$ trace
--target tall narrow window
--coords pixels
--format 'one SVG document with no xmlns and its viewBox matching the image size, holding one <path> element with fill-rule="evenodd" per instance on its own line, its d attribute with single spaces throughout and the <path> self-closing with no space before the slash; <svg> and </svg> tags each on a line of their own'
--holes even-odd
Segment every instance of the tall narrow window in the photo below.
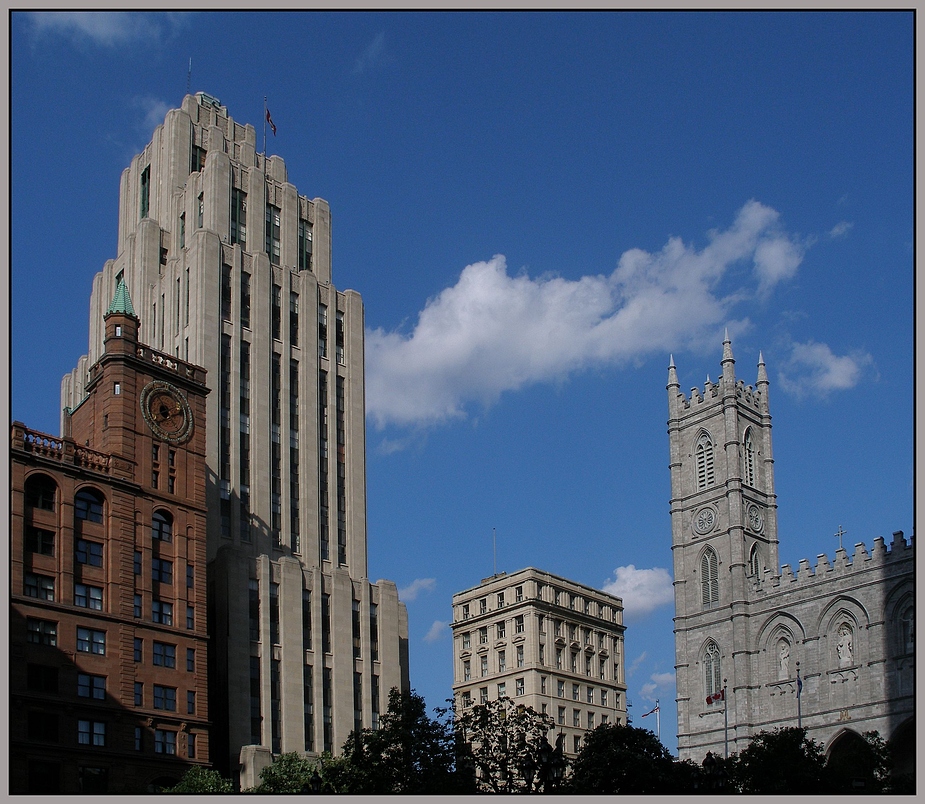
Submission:
<svg viewBox="0 0 925 804">
<path fill-rule="evenodd" d="M 327 373 L 323 371 L 319 373 L 318 396 L 319 429 L 318 433 L 319 441 L 319 524 L 320 556 L 322 560 L 329 560 L 329 515 L 328 444 L 328 432 L 327 403 L 328 399 L 327 384 Z"/>
<path fill-rule="evenodd" d="M 750 551 L 748 564 L 749 570 L 749 575 L 758 576 L 761 570 L 758 544 L 753 544 Z"/>
<path fill-rule="evenodd" d="M 744 441 L 744 483 L 751 486 L 755 486 L 755 453 L 752 435 L 752 428 L 746 430 Z"/>
<path fill-rule="evenodd" d="M 250 658 L 250 739 L 253 744 L 261 744 L 262 740 L 261 686 L 260 679 L 260 657 L 252 656 Z"/>
<path fill-rule="evenodd" d="M 251 301 L 250 296 L 250 274 L 243 272 L 241 278 L 240 311 L 241 325 L 246 328 L 250 328 L 250 305 Z"/>
<path fill-rule="evenodd" d="M 185 212 L 181 213 L 179 221 L 179 248 L 185 248 L 186 223 Z"/>
<path fill-rule="evenodd" d="M 299 219 L 299 263 L 298 267 L 300 271 L 312 269 L 312 225 L 306 219 Z"/>
<path fill-rule="evenodd" d="M 201 229 L 203 227 L 204 209 L 204 197 L 203 193 L 199 193 L 197 201 L 197 227 Z"/>
<path fill-rule="evenodd" d="M 239 189 L 233 187 L 231 199 L 231 214 L 230 239 L 232 244 L 240 244 L 243 250 L 246 248 L 246 193 Z"/>
<path fill-rule="evenodd" d="M 144 168 L 141 174 L 140 181 L 140 219 L 148 218 L 149 211 L 150 189 L 150 165 Z"/>
<path fill-rule="evenodd" d="M 232 283 L 231 268 L 228 264 L 223 264 L 222 269 L 221 294 L 221 307 L 223 320 L 230 322 L 232 319 Z"/>
<path fill-rule="evenodd" d="M 305 665 L 303 671 L 303 699 L 304 721 L 304 743 L 305 751 L 309 752 L 314 750 L 314 703 L 313 680 L 313 669 L 311 665 Z"/>
<path fill-rule="evenodd" d="M 275 340 L 281 340 L 281 287 L 273 284 L 272 311 L 272 335 Z"/>
<path fill-rule="evenodd" d="M 290 292 L 290 306 L 289 327 L 290 333 L 289 337 L 291 345 L 298 346 L 299 318 L 299 298 L 298 293 Z"/>
<path fill-rule="evenodd" d="M 280 209 L 268 203 L 266 207 L 265 230 L 265 250 L 268 255 L 272 265 L 280 265 Z"/>
<path fill-rule="evenodd" d="M 299 499 L 300 495 L 299 486 L 299 385 L 298 376 L 299 366 L 298 361 L 290 360 L 289 395 L 289 414 L 290 436 L 289 448 L 290 498 L 290 549 L 295 553 L 301 553 L 300 534 Z"/>
<path fill-rule="evenodd" d="M 704 676 L 704 689 L 706 698 L 712 696 L 718 693 L 722 690 L 722 677 L 720 651 L 716 643 L 710 640 L 705 649 L 702 660 Z"/>
<path fill-rule="evenodd" d="M 319 357 L 327 358 L 327 306 L 319 303 L 318 314 L 318 349 Z"/>
<path fill-rule="evenodd" d="M 704 552 L 701 559 L 701 578 L 702 600 L 703 606 L 707 608 L 715 606 L 718 602 L 719 597 L 718 592 L 718 561 L 716 552 L 711 548 L 708 547 Z"/>
<path fill-rule="evenodd" d="M 336 359 L 338 364 L 345 365 L 345 345 L 344 322 L 344 313 L 339 311 L 336 314 Z"/>
<path fill-rule="evenodd" d="M 715 481 L 714 466 L 714 448 L 712 440 L 708 434 L 705 432 L 698 437 L 695 449 L 697 480 L 697 488 L 702 489 L 713 485 Z"/>
</svg>

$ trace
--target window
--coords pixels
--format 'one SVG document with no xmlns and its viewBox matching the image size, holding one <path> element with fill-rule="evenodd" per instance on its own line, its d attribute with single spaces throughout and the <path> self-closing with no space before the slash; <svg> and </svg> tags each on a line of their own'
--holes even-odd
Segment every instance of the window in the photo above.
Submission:
<svg viewBox="0 0 925 804">
<path fill-rule="evenodd" d="M 297 346 L 298 342 L 299 304 L 299 298 L 298 293 L 290 292 L 290 304 L 289 327 L 290 332 L 289 337 L 291 344 Z"/>
<path fill-rule="evenodd" d="M 603 706 L 607 706 L 608 696 L 608 691 L 605 689 L 601 689 L 600 693 L 601 705 Z"/>
<path fill-rule="evenodd" d="M 585 656 L 585 675 L 590 677 L 592 674 L 592 656 Z"/>
<path fill-rule="evenodd" d="M 464 632 L 462 636 L 462 649 L 469 649 L 471 646 L 471 636 L 470 632 Z"/>
<path fill-rule="evenodd" d="M 545 664 L 545 645 L 540 643 L 539 648 L 539 653 L 538 660 L 541 665 Z"/>
<path fill-rule="evenodd" d="M 479 600 L 479 604 L 480 614 L 485 614 L 487 611 L 487 598 L 483 598 Z"/>
<path fill-rule="evenodd" d="M 77 695 L 80 697 L 91 698 L 101 700 L 105 700 L 105 677 L 78 673 L 77 688 Z"/>
<path fill-rule="evenodd" d="M 565 682 L 562 680 L 557 680 L 557 697 L 561 698 L 565 698 Z"/>
<path fill-rule="evenodd" d="M 541 676 L 541 688 L 540 690 L 541 694 L 547 694 L 547 676 Z"/>
<path fill-rule="evenodd" d="M 54 554 L 54 533 L 50 531 L 44 530 L 30 526 L 27 526 L 25 530 L 25 548 L 26 552 L 41 554 L 50 556 Z"/>
<path fill-rule="evenodd" d="M 82 745 L 91 745 L 97 747 L 104 747 L 106 744 L 106 722 L 84 720 L 78 720 L 78 743 Z"/>
<path fill-rule="evenodd" d="M 505 596 L 504 592 L 497 593 L 497 607 L 500 608 L 504 607 L 505 603 Z"/>
<path fill-rule="evenodd" d="M 55 667 L 30 663 L 27 666 L 27 688 L 31 691 L 58 693 L 58 669 Z"/>
<path fill-rule="evenodd" d="M 186 228 L 186 221 L 185 212 L 181 213 L 179 221 L 179 248 L 184 248 L 186 244 L 185 242 Z"/>
<path fill-rule="evenodd" d="M 472 700 L 470 691 L 464 691 L 462 694 L 462 704 L 463 708 L 467 708 L 471 706 Z"/>
<path fill-rule="evenodd" d="M 575 727 L 581 727 L 581 710 L 577 709 L 572 709 L 572 725 Z"/>
<path fill-rule="evenodd" d="M 77 652 L 87 652 L 100 655 L 105 655 L 105 647 L 106 635 L 105 631 L 90 629 L 82 627 L 77 627 Z"/>
<path fill-rule="evenodd" d="M 577 627 L 573 624 L 568 625 L 569 641 L 577 641 Z"/>
<path fill-rule="evenodd" d="M 525 687 L 524 678 L 516 678 L 515 681 L 515 695 L 520 696 L 525 694 Z"/>
<path fill-rule="evenodd" d="M 173 604 L 157 600 L 152 600 L 152 621 L 164 625 L 172 625 L 173 621 L 172 612 Z"/>
<path fill-rule="evenodd" d="M 595 717 L 594 712 L 589 711 L 587 714 L 587 729 L 590 730 L 595 728 L 594 723 Z"/>
<path fill-rule="evenodd" d="M 280 265 L 280 209 L 272 205 L 266 204 L 265 229 L 265 250 L 268 255 L 272 265 Z"/>
<path fill-rule="evenodd" d="M 515 589 L 515 602 L 522 602 L 523 598 L 523 587 L 518 585 Z"/>
<path fill-rule="evenodd" d="M 914 607 L 910 606 L 903 611 L 901 618 L 901 644 L 903 653 L 914 653 Z"/>
<path fill-rule="evenodd" d="M 75 496 L 75 517 L 79 520 L 85 520 L 91 522 L 101 523 L 103 520 L 103 502 L 101 497 L 96 492 L 85 489 L 77 492 Z"/>
<path fill-rule="evenodd" d="M 506 668 L 506 655 L 504 650 L 498 652 L 498 672 L 504 672 Z"/>
<path fill-rule="evenodd" d="M 515 626 L 515 633 L 517 634 L 524 633 L 525 629 L 525 620 L 524 615 L 520 615 L 514 618 Z"/>
<path fill-rule="evenodd" d="M 186 611 L 186 628 L 189 630 L 194 630 L 195 624 L 194 607 L 187 604 Z"/>
<path fill-rule="evenodd" d="M 54 512 L 57 487 L 54 481 L 43 475 L 29 477 L 25 484 L 25 503 L 27 507 Z"/>
<path fill-rule="evenodd" d="M 563 669 L 563 648 L 556 648 L 556 669 Z"/>
<path fill-rule="evenodd" d="M 744 453 L 743 482 L 750 486 L 755 486 L 755 451 L 752 436 L 752 428 L 747 428 L 744 439 Z"/>
<path fill-rule="evenodd" d="M 25 573 L 24 578 L 24 594 L 27 596 L 50 601 L 54 601 L 55 597 L 54 592 L 54 580 L 52 577 L 40 575 L 32 573 Z"/>
<path fill-rule="evenodd" d="M 153 688 L 154 692 L 154 708 L 169 711 L 176 711 L 176 689 L 172 687 L 168 687 L 155 684 Z"/>
<path fill-rule="evenodd" d="M 187 655 L 186 666 L 187 672 L 195 672 L 195 648 L 187 648 Z"/>
<path fill-rule="evenodd" d="M 573 750 L 577 755 L 580 751 L 581 745 L 581 735 L 573 735 Z"/>
<path fill-rule="evenodd" d="M 750 551 L 748 564 L 749 570 L 749 575 L 756 576 L 760 575 L 760 560 L 758 546 L 757 544 L 753 544 Z"/>
<path fill-rule="evenodd" d="M 103 794 L 108 793 L 108 768 L 102 767 L 96 767 L 80 766 L 78 776 L 78 792 L 84 795 L 95 794 Z"/>
<path fill-rule="evenodd" d="M 516 648 L 516 667 L 524 667 L 524 649 L 522 645 L 518 645 Z"/>
<path fill-rule="evenodd" d="M 82 583 L 76 583 L 74 586 L 74 605 L 87 609 L 92 609 L 99 611 L 103 611 L 103 591 L 101 587 L 97 586 L 88 586 Z"/>
<path fill-rule="evenodd" d="M 172 562 L 155 558 L 152 561 L 152 582 L 157 583 L 172 584 Z"/>
<path fill-rule="evenodd" d="M 505 627 L 505 621 L 501 621 L 496 625 L 497 633 L 497 638 L 501 639 L 505 638 L 506 634 Z"/>
<path fill-rule="evenodd" d="M 480 703 L 484 705 L 488 703 L 488 687 L 481 687 L 479 691 L 480 697 Z"/>
<path fill-rule="evenodd" d="M 570 666 L 571 672 L 576 673 L 578 672 L 577 661 L 578 655 L 577 651 L 572 651 L 570 657 Z"/>
<path fill-rule="evenodd" d="M 155 729 L 155 753 L 172 755 L 176 755 L 176 732 L 162 729 Z"/>
<path fill-rule="evenodd" d="M 488 659 L 487 655 L 480 656 L 480 677 L 486 677 L 488 674 Z"/>
<path fill-rule="evenodd" d="M 707 432 L 702 432 L 697 440 L 695 448 L 696 473 L 697 489 L 702 489 L 713 485 L 715 481 L 714 466 L 714 448 L 712 440 Z"/>
<path fill-rule="evenodd" d="M 246 218 L 247 198 L 246 193 L 239 189 L 233 187 L 231 197 L 231 207 L 230 238 L 231 244 L 240 244 L 242 249 L 246 249 Z"/>
<path fill-rule="evenodd" d="M 250 274 L 244 272 L 241 277 L 240 310 L 241 326 L 250 329 Z"/>
<path fill-rule="evenodd" d="M 471 680 L 471 664 L 470 660 L 464 660 L 463 665 L 463 680 L 467 681 Z"/>
<path fill-rule="evenodd" d="M 231 266 L 224 264 L 222 266 L 220 292 L 220 302 L 222 321 L 231 322 L 232 318 L 232 281 Z"/>
<path fill-rule="evenodd" d="M 168 513 L 161 511 L 155 511 L 152 517 L 152 539 L 164 542 L 172 542 L 172 518 Z"/>
<path fill-rule="evenodd" d="M 143 702 L 144 686 L 143 682 L 136 681 L 134 684 L 134 706 L 139 707 L 143 706 Z"/>
<path fill-rule="evenodd" d="M 172 668 L 176 666 L 176 646 L 174 645 L 155 641 L 153 644 L 153 664 L 156 666 L 162 666 Z"/>
<path fill-rule="evenodd" d="M 198 228 L 202 228 L 204 220 L 204 197 L 203 193 L 199 193 L 197 200 L 197 224 Z"/>
<path fill-rule="evenodd" d="M 586 698 L 587 702 L 593 704 L 594 702 L 594 689 L 591 685 L 586 688 Z"/>
<path fill-rule="evenodd" d="M 133 572 L 135 576 L 140 576 L 142 573 L 142 553 L 139 551 L 134 551 L 133 556 Z"/>
<path fill-rule="evenodd" d="M 188 736 L 188 756 L 191 760 L 196 757 L 196 734 L 191 732 Z"/>
<path fill-rule="evenodd" d="M 324 304 L 319 304 L 318 313 L 318 347 L 319 357 L 327 358 L 327 308 Z M 468 618 L 468 605 L 464 605 L 464 618 Z"/>
<path fill-rule="evenodd" d="M 133 647 L 133 662 L 142 662 L 143 658 L 143 641 L 141 638 L 135 637 Z"/>
<path fill-rule="evenodd" d="M 134 750 L 138 751 L 142 751 L 143 747 L 143 737 L 142 739 L 143 732 L 142 727 L 136 726 L 134 729 Z"/>
<path fill-rule="evenodd" d="M 566 717 L 565 718 L 566 708 L 563 706 L 559 706 L 557 710 L 557 723 L 560 725 L 565 725 L 565 721 Z"/>
<path fill-rule="evenodd" d="M 488 627 L 484 626 L 479 628 L 479 644 L 487 644 L 488 640 Z"/>
<path fill-rule="evenodd" d="M 497 694 L 499 699 L 506 696 L 506 682 L 499 682 L 497 685 Z"/>
<path fill-rule="evenodd" d="M 299 262 L 298 267 L 299 271 L 307 270 L 311 270 L 312 266 L 312 241 L 313 235 L 312 228 L 312 224 L 306 220 L 300 218 L 299 223 L 299 239 L 298 246 Z"/>
<path fill-rule="evenodd" d="M 718 604 L 718 563 L 717 554 L 712 548 L 708 547 L 704 552 L 701 559 L 701 577 L 702 603 L 705 608 L 710 608 Z"/>
<path fill-rule="evenodd" d="M 580 685 L 577 683 L 572 683 L 572 700 L 580 700 Z"/>
<path fill-rule="evenodd" d="M 150 190 L 150 164 L 143 169 L 140 178 L 140 219 L 148 217 L 149 212 Z"/>
<path fill-rule="evenodd" d="M 702 658 L 705 688 L 705 696 L 710 696 L 720 692 L 722 689 L 721 662 L 720 652 L 716 643 L 711 640 L 707 645 Z"/>
</svg>

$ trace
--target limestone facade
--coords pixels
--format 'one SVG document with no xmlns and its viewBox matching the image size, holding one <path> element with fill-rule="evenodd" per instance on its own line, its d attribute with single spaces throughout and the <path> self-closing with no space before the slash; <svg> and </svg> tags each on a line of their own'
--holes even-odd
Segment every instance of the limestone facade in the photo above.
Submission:
<svg viewBox="0 0 925 804">
<path fill-rule="evenodd" d="M 331 280 L 331 211 L 324 199 L 303 197 L 289 180 L 283 158 L 257 153 L 255 127 L 235 121 L 217 99 L 199 92 L 171 111 L 121 177 L 117 253 L 93 279 L 89 352 L 62 382 L 62 405 L 75 408 L 85 395 L 86 371 L 102 350 L 101 314 L 120 278 L 128 287 L 145 326 L 145 341 L 160 351 L 205 366 L 214 390 L 207 401 L 206 486 L 210 610 L 214 684 L 212 717 L 223 746 L 215 746 L 214 764 L 225 773 L 239 776 L 244 787 L 257 783 L 259 769 L 277 752 L 338 752 L 354 726 L 373 726 L 391 687 L 408 688 L 407 615 L 392 581 L 369 582 L 367 563 L 365 464 L 364 315 L 360 294 L 336 289 Z"/>
<path fill-rule="evenodd" d="M 535 568 L 527 568 L 511 574 L 500 573 L 485 579 L 477 586 L 453 595 L 453 608 L 454 700 L 460 708 L 506 697 L 555 719 L 555 733 L 565 733 L 564 749 L 567 755 L 577 755 L 584 732 L 604 723 L 626 723 L 626 684 L 625 679 L 623 605 L 619 598 Z"/>
<path fill-rule="evenodd" d="M 908 735 L 914 710 L 914 547 L 898 530 L 889 546 L 878 536 L 869 550 L 862 542 L 836 551 L 834 561 L 821 554 L 814 563 L 802 559 L 797 570 L 779 565 L 777 518 L 767 372 L 761 356 L 754 387 L 736 379 L 731 343 L 726 336 L 719 380 L 682 394 L 673 360 L 668 383 L 672 537 L 674 575 L 679 758 L 701 761 L 707 752 L 741 751 L 758 731 L 800 724 L 830 752 L 842 741 L 875 729 L 885 738 Z"/>
</svg>

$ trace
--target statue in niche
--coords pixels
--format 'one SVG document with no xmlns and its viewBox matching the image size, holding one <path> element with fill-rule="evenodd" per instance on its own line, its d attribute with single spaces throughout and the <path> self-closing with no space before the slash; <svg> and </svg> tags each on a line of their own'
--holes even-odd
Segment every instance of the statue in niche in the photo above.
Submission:
<svg viewBox="0 0 925 804">
<path fill-rule="evenodd" d="M 788 641 L 782 638 L 778 643 L 778 680 L 785 680 L 790 678 L 790 645 Z"/>
<path fill-rule="evenodd" d="M 853 663 L 853 635 L 851 627 L 846 623 L 842 623 L 839 627 L 837 632 L 838 638 L 836 649 L 837 651 L 839 666 L 842 667 L 851 666 Z"/>
</svg>

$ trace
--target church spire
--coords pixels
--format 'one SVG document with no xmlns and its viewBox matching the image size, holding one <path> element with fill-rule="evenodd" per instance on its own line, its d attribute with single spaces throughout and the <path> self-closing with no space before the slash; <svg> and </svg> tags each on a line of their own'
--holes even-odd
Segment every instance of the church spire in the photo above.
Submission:
<svg viewBox="0 0 925 804">
<path fill-rule="evenodd" d="M 721 362 L 722 370 L 722 379 L 729 389 L 733 388 L 735 384 L 735 372 L 734 365 L 735 361 L 733 355 L 730 338 L 729 337 L 728 328 L 726 328 L 724 333 L 723 350 L 723 357 Z"/>
<path fill-rule="evenodd" d="M 112 300 L 104 316 L 104 317 L 114 313 L 137 317 L 133 307 L 129 292 L 124 282 L 124 278 L 120 277 Z"/>
<path fill-rule="evenodd" d="M 668 382 L 668 387 L 675 386 L 680 387 L 677 372 L 673 358 L 673 355 L 670 355 L 669 369 Z"/>
</svg>

